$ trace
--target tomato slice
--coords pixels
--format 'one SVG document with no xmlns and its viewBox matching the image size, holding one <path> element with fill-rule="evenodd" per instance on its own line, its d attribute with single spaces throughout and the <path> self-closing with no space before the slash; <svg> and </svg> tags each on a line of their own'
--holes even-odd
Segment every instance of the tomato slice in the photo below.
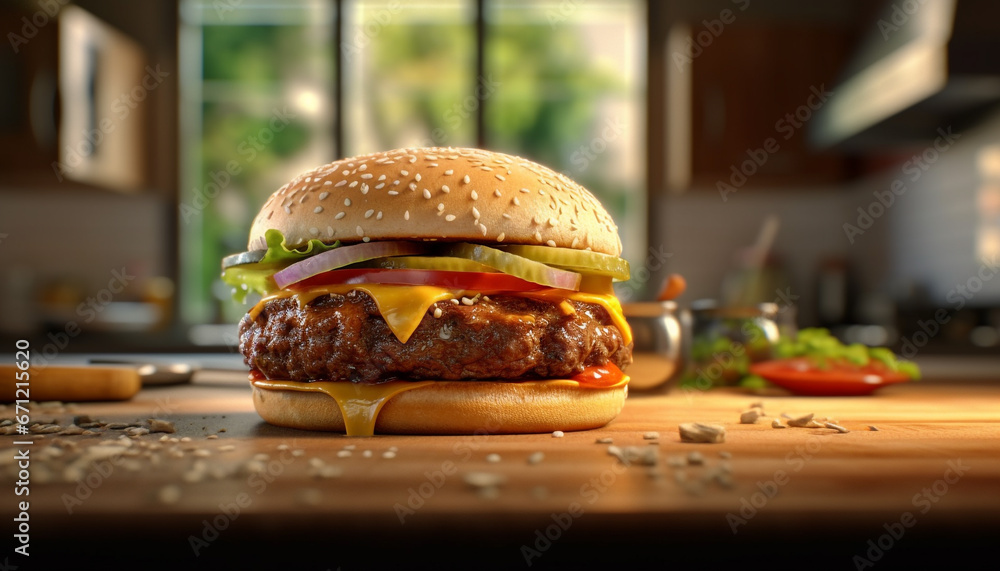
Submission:
<svg viewBox="0 0 1000 571">
<path fill-rule="evenodd" d="M 876 362 L 863 367 L 855 366 L 844 363 L 829 363 L 826 369 L 818 369 L 808 358 L 790 358 L 756 363 L 750 366 L 750 372 L 761 377 L 774 384 L 791 391 L 796 394 L 814 396 L 844 396 L 867 395 L 884 386 L 910 381 L 910 377 L 905 374 L 891 371 Z"/>
<path fill-rule="evenodd" d="M 289 289 L 305 289 L 316 286 L 342 284 L 432 285 L 449 289 L 482 292 L 523 291 L 535 291 L 551 288 L 502 273 L 404 269 L 386 269 L 359 268 L 331 270 L 289 285 Z"/>
</svg>

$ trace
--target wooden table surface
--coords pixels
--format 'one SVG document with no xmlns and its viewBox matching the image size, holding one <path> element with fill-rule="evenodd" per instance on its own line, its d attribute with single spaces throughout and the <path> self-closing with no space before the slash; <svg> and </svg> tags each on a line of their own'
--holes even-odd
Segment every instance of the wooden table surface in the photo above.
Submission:
<svg viewBox="0 0 1000 571">
<path fill-rule="evenodd" d="M 31 416 L 65 425 L 81 413 L 106 422 L 133 422 L 155 417 L 174 421 L 177 433 L 121 438 L 122 430 L 107 430 L 92 436 L 32 435 L 30 498 L 14 497 L 16 437 L 3 437 L 2 465 L 10 483 L 1 509 L 5 522 L 18 513 L 16 501 L 30 499 L 32 561 L 104 544 L 95 555 L 101 567 L 150 568 L 242 561 L 250 567 L 270 561 L 298 562 L 290 568 L 326 569 L 376 567 L 397 559 L 431 557 L 438 568 L 543 568 L 563 563 L 584 567 L 603 558 L 660 568 L 672 562 L 691 567 L 713 562 L 772 568 L 776 560 L 807 557 L 799 566 L 841 568 L 906 567 L 938 557 L 975 568 L 973 557 L 1000 528 L 1000 384 L 914 383 L 886 388 L 870 397 L 814 398 L 736 392 L 632 394 L 619 418 L 603 429 L 563 435 L 380 436 L 357 438 L 271 427 L 256 417 L 244 377 L 203 375 L 194 384 L 145 389 L 129 402 L 77 404 L 69 410 L 36 407 Z M 677 428 L 682 421 L 725 425 L 727 440 L 719 444 L 681 443 Z M 828 416 L 851 431 L 771 427 L 771 419 L 782 414 Z M 739 424 L 740 411 L 759 401 L 768 416 L 754 424 Z M 626 464 L 610 453 L 604 437 L 636 459 Z"/>
</svg>

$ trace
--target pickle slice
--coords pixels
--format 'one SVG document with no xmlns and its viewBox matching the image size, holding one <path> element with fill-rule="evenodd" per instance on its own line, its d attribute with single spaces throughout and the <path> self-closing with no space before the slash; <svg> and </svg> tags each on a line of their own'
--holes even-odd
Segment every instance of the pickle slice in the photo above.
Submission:
<svg viewBox="0 0 1000 571">
<path fill-rule="evenodd" d="M 502 247 L 505 251 L 534 261 L 575 271 L 609 276 L 617 280 L 628 280 L 630 275 L 630 269 L 627 261 L 619 257 L 590 251 L 556 247 L 528 245 L 511 245 Z"/>
<path fill-rule="evenodd" d="M 581 279 L 581 274 L 575 272 L 552 267 L 543 263 L 531 260 L 521 256 L 483 245 L 467 243 L 457 243 L 444 246 L 441 253 L 447 256 L 454 256 L 468 259 L 496 269 L 504 273 L 535 283 L 551 287 L 578 291 Z"/>
</svg>

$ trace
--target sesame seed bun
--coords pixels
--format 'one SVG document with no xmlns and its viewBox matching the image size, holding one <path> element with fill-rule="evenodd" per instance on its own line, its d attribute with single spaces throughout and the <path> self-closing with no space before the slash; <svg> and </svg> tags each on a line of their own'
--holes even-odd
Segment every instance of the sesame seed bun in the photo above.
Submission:
<svg viewBox="0 0 1000 571">
<path fill-rule="evenodd" d="M 379 434 L 445 434 L 534 433 L 593 429 L 606 425 L 620 413 L 627 395 L 627 386 L 604 389 L 580 389 L 555 382 L 547 383 L 463 382 L 437 381 L 431 384 L 397 394 L 387 401 L 376 418 L 375 432 Z M 253 401 L 258 414 L 270 424 L 301 429 L 345 432 L 345 426 L 341 411 L 335 400 L 322 393 L 287 390 L 275 390 L 253 386 Z"/>
<path fill-rule="evenodd" d="M 248 250 L 266 249 L 265 234 L 268 229 L 280 230 L 290 246 L 300 246 L 314 238 L 331 243 L 338 240 L 348 243 L 373 240 L 427 240 L 472 241 L 480 243 L 545 245 L 593 251 L 618 256 L 622 248 L 616 224 L 593 194 L 560 173 L 519 157 L 483 150 L 459 148 L 399 149 L 343 159 L 303 173 L 275 192 L 267 201 L 251 226 Z"/>
</svg>

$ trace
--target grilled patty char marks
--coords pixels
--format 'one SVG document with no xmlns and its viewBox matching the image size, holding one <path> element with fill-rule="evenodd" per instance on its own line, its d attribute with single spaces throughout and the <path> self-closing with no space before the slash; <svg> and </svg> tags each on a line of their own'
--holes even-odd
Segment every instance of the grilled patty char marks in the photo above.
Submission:
<svg viewBox="0 0 1000 571">
<path fill-rule="evenodd" d="M 301 381 L 320 380 L 370 382 L 393 380 L 470 380 L 543 378 L 564 378 L 582 371 L 586 367 L 611 362 L 623 369 L 632 361 L 632 347 L 624 345 L 622 335 L 602 306 L 569 300 L 576 312 L 568 315 L 557 304 L 518 296 L 495 295 L 471 305 L 440 302 L 432 306 L 406 344 L 400 343 L 382 318 L 373 299 L 367 293 L 355 290 L 345 295 L 326 293 L 300 308 L 292 297 L 268 301 L 255 320 L 245 316 L 239 326 L 240 349 L 247 365 L 271 379 Z M 433 316 L 435 306 L 441 309 L 440 317 Z"/>
</svg>

